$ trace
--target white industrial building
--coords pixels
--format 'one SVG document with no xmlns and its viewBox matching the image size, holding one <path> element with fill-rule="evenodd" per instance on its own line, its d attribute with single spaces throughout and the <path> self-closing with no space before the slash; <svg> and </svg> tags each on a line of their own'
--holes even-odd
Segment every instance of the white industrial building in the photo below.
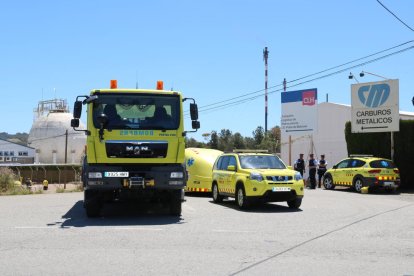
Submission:
<svg viewBox="0 0 414 276">
<path fill-rule="evenodd" d="M 21 164 L 33 163 L 34 158 L 35 154 L 35 149 L 31 147 L 29 147 L 16 143 L 6 140 L 0 139 L 0 164 L 8 163 L 23 163 Z"/>
<path fill-rule="evenodd" d="M 282 131 L 281 136 L 281 157 L 288 164 L 293 166 L 295 160 L 299 158 L 299 154 L 303 152 L 305 161 L 307 161 L 310 153 L 314 153 L 316 159 L 319 159 L 321 154 L 325 154 L 325 158 L 328 162 L 328 168 L 331 168 L 335 164 L 348 156 L 346 140 L 345 139 L 345 126 L 346 122 L 351 121 L 351 106 L 349 105 L 331 103 L 327 102 L 317 104 L 317 130 L 313 134 L 299 135 L 301 134 L 290 135 Z M 400 119 L 405 120 L 414 120 L 414 112 L 404 112 L 400 111 Z"/>
</svg>

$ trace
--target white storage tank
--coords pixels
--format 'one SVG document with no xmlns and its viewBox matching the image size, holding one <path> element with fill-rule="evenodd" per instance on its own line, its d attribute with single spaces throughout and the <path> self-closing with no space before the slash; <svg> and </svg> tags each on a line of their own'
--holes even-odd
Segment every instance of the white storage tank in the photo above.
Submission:
<svg viewBox="0 0 414 276">
<path fill-rule="evenodd" d="M 69 111 L 65 100 L 58 99 L 53 100 L 39 102 L 39 106 L 35 111 L 35 120 L 29 133 L 28 142 L 28 146 L 35 148 L 35 163 L 39 164 L 79 164 L 84 153 L 86 142 L 86 136 L 84 132 L 74 131 L 70 124 L 73 115 Z M 85 129 L 85 125 L 80 122 L 79 129 Z"/>
</svg>

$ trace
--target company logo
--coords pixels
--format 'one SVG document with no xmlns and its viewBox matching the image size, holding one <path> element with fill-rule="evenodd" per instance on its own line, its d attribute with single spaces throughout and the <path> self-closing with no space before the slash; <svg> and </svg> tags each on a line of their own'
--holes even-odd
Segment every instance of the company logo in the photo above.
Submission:
<svg viewBox="0 0 414 276">
<path fill-rule="evenodd" d="M 304 91 L 302 94 L 302 104 L 304 105 L 308 105 L 310 106 L 315 105 L 316 97 L 316 91 L 312 90 L 308 91 Z"/>
<path fill-rule="evenodd" d="M 134 155 L 138 155 L 142 152 L 140 151 L 147 151 L 150 149 L 146 146 L 126 146 L 126 152 L 133 152 Z"/>
<path fill-rule="evenodd" d="M 388 84 L 384 83 L 383 84 L 379 84 L 363 86 L 358 89 L 358 96 L 361 103 L 367 107 L 375 108 L 380 106 L 384 104 L 387 100 L 390 94 L 390 87 Z"/>
<path fill-rule="evenodd" d="M 187 160 L 187 166 L 189 166 L 189 167 L 193 165 L 195 161 L 194 158 L 191 157 L 191 158 Z"/>
</svg>

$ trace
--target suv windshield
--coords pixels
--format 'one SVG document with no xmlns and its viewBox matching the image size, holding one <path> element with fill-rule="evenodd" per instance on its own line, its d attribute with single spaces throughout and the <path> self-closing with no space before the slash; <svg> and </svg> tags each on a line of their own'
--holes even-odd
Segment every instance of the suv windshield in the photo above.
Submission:
<svg viewBox="0 0 414 276">
<path fill-rule="evenodd" d="M 169 130 L 178 129 L 180 120 L 180 96 L 172 95 L 135 94 L 118 92 L 114 93 L 97 94 L 98 98 L 93 103 L 93 123 L 96 128 L 100 128 L 97 118 L 105 114 L 107 119 L 104 128 L 109 129 L 152 129 Z"/>
<path fill-rule="evenodd" d="M 395 168 L 395 166 L 393 162 L 388 160 L 374 160 L 376 161 L 371 161 L 370 164 L 371 168 Z"/>
<path fill-rule="evenodd" d="M 284 169 L 286 168 L 282 161 L 276 156 L 270 155 L 247 155 L 245 156 L 240 156 L 240 164 L 243 169 Z"/>
</svg>

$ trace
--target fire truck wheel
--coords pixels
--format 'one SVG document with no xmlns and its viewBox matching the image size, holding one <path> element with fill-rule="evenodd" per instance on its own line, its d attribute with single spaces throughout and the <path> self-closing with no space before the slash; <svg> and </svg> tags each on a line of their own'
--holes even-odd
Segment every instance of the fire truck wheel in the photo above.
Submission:
<svg viewBox="0 0 414 276">
<path fill-rule="evenodd" d="M 170 205 L 170 215 L 175 216 L 180 216 L 182 211 L 182 195 L 181 190 L 175 190 L 171 192 Z"/>
</svg>

